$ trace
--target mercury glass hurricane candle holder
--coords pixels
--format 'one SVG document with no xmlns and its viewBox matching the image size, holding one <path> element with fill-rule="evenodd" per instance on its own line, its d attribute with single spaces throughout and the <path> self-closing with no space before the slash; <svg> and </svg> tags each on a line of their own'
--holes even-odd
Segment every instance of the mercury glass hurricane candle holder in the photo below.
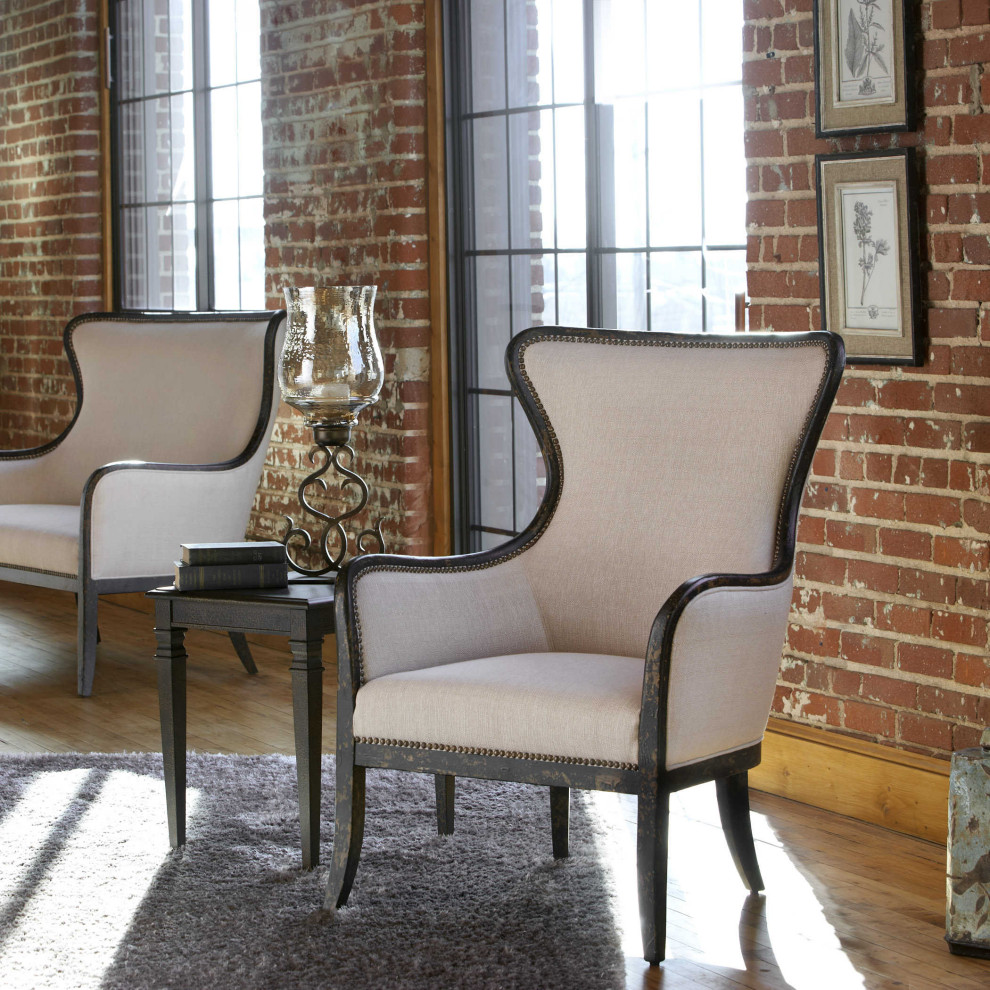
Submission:
<svg viewBox="0 0 990 990">
<path fill-rule="evenodd" d="M 299 500 L 303 510 L 321 521 L 323 529 L 318 542 L 323 562 L 315 568 L 302 566 L 289 553 L 289 541 L 296 538 L 307 552 L 313 544 L 312 536 L 286 516 L 289 527 L 284 539 L 289 566 L 302 575 L 317 577 L 337 569 L 349 552 L 349 539 L 341 523 L 359 513 L 367 503 L 369 492 L 366 482 L 351 469 L 355 453 L 349 445 L 351 430 L 359 412 L 378 399 L 384 379 L 383 361 L 375 332 L 374 317 L 375 286 L 336 286 L 328 287 L 285 287 L 287 327 L 278 366 L 278 379 L 284 400 L 303 414 L 306 424 L 313 429 L 315 445 L 308 456 L 315 467 L 317 450 L 323 451 L 323 462 L 299 487 Z M 341 490 L 353 484 L 362 492 L 358 504 L 336 517 L 320 510 L 307 499 L 306 488 L 315 484 L 324 494 L 328 487 L 323 477 L 331 467 L 342 477 Z M 364 553 L 364 537 L 374 537 L 381 551 L 385 550 L 380 521 L 374 529 L 362 531 L 356 538 L 357 553 Z M 346 467 L 339 461 L 343 451 L 349 455 Z M 331 536 L 336 537 L 337 551 L 330 550 Z"/>
</svg>

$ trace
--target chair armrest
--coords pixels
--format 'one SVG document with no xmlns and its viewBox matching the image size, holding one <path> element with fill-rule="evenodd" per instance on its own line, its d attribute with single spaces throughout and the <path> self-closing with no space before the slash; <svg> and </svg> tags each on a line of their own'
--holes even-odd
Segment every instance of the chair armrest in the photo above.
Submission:
<svg viewBox="0 0 990 990">
<path fill-rule="evenodd" d="M 352 559 L 337 582 L 336 607 L 340 669 L 349 671 L 354 693 L 362 683 L 385 674 L 424 668 L 463 660 L 548 649 L 547 633 L 524 569 L 517 554 L 483 553 L 445 558 L 420 558 L 391 555 L 373 555 Z"/>
<path fill-rule="evenodd" d="M 648 647 L 644 691 L 641 767 L 651 748 L 667 770 L 761 742 L 773 700 L 792 595 L 793 578 L 790 566 L 760 575 L 708 575 L 682 584 L 669 598 L 654 622 Z"/>
<path fill-rule="evenodd" d="M 259 477 L 260 466 L 254 458 L 234 468 L 217 465 L 182 465 L 136 461 L 116 462 L 102 467 L 91 475 L 84 489 L 81 552 L 84 560 L 88 553 L 92 578 L 154 577 L 171 574 L 182 542 L 232 541 L 243 540 Z"/>
</svg>

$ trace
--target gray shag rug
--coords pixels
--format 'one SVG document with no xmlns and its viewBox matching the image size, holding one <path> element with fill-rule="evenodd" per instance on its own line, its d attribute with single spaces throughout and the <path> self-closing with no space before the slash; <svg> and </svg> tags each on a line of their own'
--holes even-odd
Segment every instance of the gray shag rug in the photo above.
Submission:
<svg viewBox="0 0 990 990">
<path fill-rule="evenodd" d="M 577 791 L 572 797 L 570 858 L 552 860 L 547 788 L 458 779 L 454 836 L 436 835 L 433 779 L 426 775 L 368 770 L 366 831 L 360 864 L 348 906 L 327 923 L 310 920 L 322 902 L 327 870 L 301 870 L 294 765 L 290 757 L 190 755 L 187 845 L 174 852 L 168 846 L 160 754 L 0 756 L 0 984 L 6 988 L 201 990 L 205 988 L 508 988 L 607 988 L 624 986 L 624 960 L 607 857 L 610 829 Z M 322 859 L 329 864 L 332 845 L 333 758 L 324 756 Z"/>
</svg>

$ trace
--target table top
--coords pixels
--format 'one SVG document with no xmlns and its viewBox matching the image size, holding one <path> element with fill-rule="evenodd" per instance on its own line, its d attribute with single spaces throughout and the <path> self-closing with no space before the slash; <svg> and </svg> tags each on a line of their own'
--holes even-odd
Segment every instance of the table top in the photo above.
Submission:
<svg viewBox="0 0 990 990">
<path fill-rule="evenodd" d="M 334 574 L 316 580 L 290 577 L 288 586 L 281 588 L 199 590 L 195 591 L 179 591 L 173 586 L 162 587 L 146 592 L 147 597 L 159 599 L 178 599 L 186 601 L 262 603 L 278 604 L 290 607 L 308 608 L 334 601 Z"/>
</svg>

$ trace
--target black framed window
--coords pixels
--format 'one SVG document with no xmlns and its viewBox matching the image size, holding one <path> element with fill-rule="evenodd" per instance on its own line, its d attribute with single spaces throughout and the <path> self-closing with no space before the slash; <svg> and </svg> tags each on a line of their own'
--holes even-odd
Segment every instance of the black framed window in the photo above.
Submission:
<svg viewBox="0 0 990 990">
<path fill-rule="evenodd" d="M 502 360 L 510 336 L 529 326 L 547 324 L 693 332 L 734 330 L 736 294 L 745 292 L 745 170 L 741 76 L 743 0 L 448 0 L 446 10 L 449 207 L 455 471 L 455 534 L 460 549 L 488 548 L 521 530 L 534 515 L 544 486 L 543 468 L 533 433 L 509 390 Z"/>
<path fill-rule="evenodd" d="M 110 7 L 114 70 L 111 83 L 113 123 L 113 202 L 116 305 L 124 309 L 200 310 L 265 308 L 259 0 L 113 0 Z"/>
</svg>

